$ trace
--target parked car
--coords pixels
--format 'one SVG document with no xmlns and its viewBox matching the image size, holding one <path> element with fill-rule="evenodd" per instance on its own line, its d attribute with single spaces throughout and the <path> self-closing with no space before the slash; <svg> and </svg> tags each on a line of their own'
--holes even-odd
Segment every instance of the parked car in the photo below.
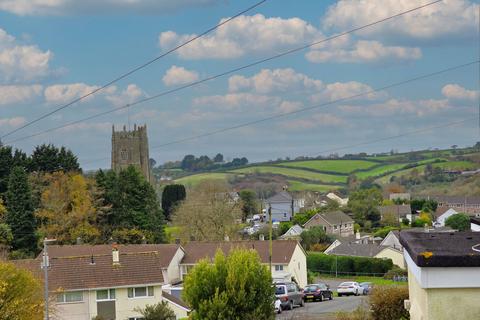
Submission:
<svg viewBox="0 0 480 320">
<path fill-rule="evenodd" d="M 280 300 L 282 309 L 285 310 L 285 309 L 292 310 L 294 306 L 298 306 L 302 307 L 304 306 L 303 293 L 295 283 L 291 282 L 286 282 L 282 283 L 275 283 L 275 294 L 276 298 Z"/>
<path fill-rule="evenodd" d="M 328 285 L 321 283 L 317 284 L 312 284 L 305 287 L 303 291 L 304 297 L 304 301 L 310 300 L 315 301 L 322 301 L 326 299 L 332 300 L 333 298 L 333 293 L 330 289 Z"/>
<path fill-rule="evenodd" d="M 345 295 L 354 295 L 359 296 L 357 295 L 363 294 L 363 288 L 357 283 L 359 282 L 342 282 L 337 288 L 337 292 L 339 297 Z"/>
<path fill-rule="evenodd" d="M 279 314 L 283 313 L 282 312 L 281 302 L 280 299 L 276 299 L 274 303 L 274 309 L 275 313 Z"/>
<path fill-rule="evenodd" d="M 363 282 L 359 284 L 363 289 L 363 294 L 366 295 L 370 294 L 373 287 L 372 288 L 372 283 L 370 282 Z"/>
</svg>

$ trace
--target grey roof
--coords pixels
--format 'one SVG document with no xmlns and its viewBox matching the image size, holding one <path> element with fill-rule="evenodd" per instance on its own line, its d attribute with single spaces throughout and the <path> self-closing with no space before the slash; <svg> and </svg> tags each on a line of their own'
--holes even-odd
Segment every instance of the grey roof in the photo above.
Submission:
<svg viewBox="0 0 480 320">
<path fill-rule="evenodd" d="M 452 204 L 464 204 L 469 205 L 480 204 L 480 197 L 478 196 L 466 197 L 468 196 L 456 196 L 436 195 L 432 195 L 434 196 L 430 196 L 426 197 L 429 198 L 441 203 Z"/>
<path fill-rule="evenodd" d="M 319 213 L 318 213 L 308 220 L 303 226 L 308 225 L 311 220 L 315 219 L 316 215 L 322 218 L 328 223 L 331 225 L 336 225 L 346 223 L 353 223 L 354 221 L 351 217 L 341 211 L 333 211 L 335 212 Z"/>
<path fill-rule="evenodd" d="M 408 214 L 411 214 L 411 207 L 408 203 L 408 205 L 395 205 L 381 206 L 377 207 L 379 211 L 382 216 L 385 214 L 389 213 L 393 213 L 402 216 L 400 217 L 404 217 Z"/>
<path fill-rule="evenodd" d="M 287 230 L 280 238 L 285 238 L 291 236 L 296 236 L 300 235 L 303 231 L 303 228 L 300 226 L 296 224 Z"/>
<path fill-rule="evenodd" d="M 354 256 L 365 257 L 373 257 L 379 253 L 379 252 L 388 247 L 386 246 L 380 246 L 379 244 L 373 243 L 364 244 L 358 243 L 343 242 L 338 246 L 329 252 L 329 254 L 334 255 Z"/>
<path fill-rule="evenodd" d="M 264 201 L 272 203 L 279 202 L 290 202 L 294 199 L 293 198 L 288 192 L 284 191 L 282 191 L 269 198 Z"/>
</svg>

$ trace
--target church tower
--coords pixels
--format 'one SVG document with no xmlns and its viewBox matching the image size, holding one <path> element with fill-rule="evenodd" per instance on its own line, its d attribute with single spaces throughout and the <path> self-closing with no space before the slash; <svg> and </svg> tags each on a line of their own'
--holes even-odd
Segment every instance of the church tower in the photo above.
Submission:
<svg viewBox="0 0 480 320">
<path fill-rule="evenodd" d="M 111 169 L 117 172 L 127 168 L 130 164 L 136 167 L 142 172 L 146 179 L 150 183 L 149 151 L 147 133 L 147 126 L 137 126 L 135 123 L 133 131 L 127 131 L 124 125 L 122 131 L 115 131 L 114 125 L 112 128 L 112 142 Z"/>
</svg>

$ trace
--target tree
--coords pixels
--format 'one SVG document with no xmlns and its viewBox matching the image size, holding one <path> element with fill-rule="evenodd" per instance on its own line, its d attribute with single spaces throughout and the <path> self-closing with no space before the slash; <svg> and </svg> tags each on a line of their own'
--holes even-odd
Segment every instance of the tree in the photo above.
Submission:
<svg viewBox="0 0 480 320">
<path fill-rule="evenodd" d="M 144 320 L 176 320 L 176 316 L 173 310 L 169 308 L 168 303 L 164 301 L 162 301 L 154 305 L 146 305 L 144 309 L 136 308 L 133 310 L 141 314 Z"/>
<path fill-rule="evenodd" d="M 80 168 L 77 157 L 69 150 L 64 147 L 58 148 L 51 144 L 43 144 L 35 148 L 32 154 L 30 162 L 30 171 L 44 172 L 65 171 L 65 172 L 74 171 L 80 171 Z"/>
<path fill-rule="evenodd" d="M 7 224 L 3 223 L 0 223 L 0 248 L 3 246 L 10 246 L 10 245 L 13 240 L 13 235 L 10 228 Z"/>
<path fill-rule="evenodd" d="M 0 146 L 0 195 L 5 193 L 7 190 L 8 181 L 11 169 L 13 164 L 12 149 L 10 146 Z"/>
<path fill-rule="evenodd" d="M 161 203 L 166 219 L 170 220 L 170 216 L 173 208 L 186 198 L 186 191 L 184 186 L 180 184 L 174 184 L 168 185 L 164 188 L 162 195 L 162 201 Z"/>
<path fill-rule="evenodd" d="M 213 161 L 216 163 L 223 163 L 224 159 L 223 155 L 220 153 L 219 153 L 214 157 Z"/>
<path fill-rule="evenodd" d="M 41 284 L 31 273 L 25 270 L 18 268 L 11 263 L 0 263 L 0 320 L 21 319 L 42 320 L 44 315 L 43 310 L 43 297 Z"/>
<path fill-rule="evenodd" d="M 33 205 L 30 187 L 28 183 L 28 178 L 24 168 L 16 167 L 11 172 L 8 185 L 8 190 L 6 194 L 6 203 L 7 207 L 6 222 L 11 229 L 14 238 L 12 242 L 12 248 L 15 250 L 24 249 L 32 252 L 36 250 L 35 219 L 33 212 Z"/>
<path fill-rule="evenodd" d="M 241 190 L 239 193 L 240 198 L 242 202 L 242 221 L 245 222 L 248 216 L 252 216 L 258 212 L 258 206 L 255 191 L 248 189 L 244 189 L 246 190 Z"/>
<path fill-rule="evenodd" d="M 257 252 L 253 250 L 233 249 L 226 258 L 222 251 L 217 252 L 213 264 L 209 261 L 203 260 L 189 273 L 184 282 L 184 289 L 183 298 L 194 310 L 191 315 L 192 319 L 217 320 L 241 319 L 250 320 L 265 320 L 274 318 L 273 310 L 274 294 L 271 274 L 267 267 L 262 265 Z"/>
<path fill-rule="evenodd" d="M 318 244 L 329 244 L 333 242 L 333 238 L 331 236 L 327 235 L 322 226 L 315 226 L 311 228 L 302 232 L 300 236 L 301 238 L 301 243 L 305 250 L 310 250 L 313 245 Z"/>
<path fill-rule="evenodd" d="M 195 161 L 195 156 L 193 155 L 186 155 L 182 161 L 181 164 L 181 168 L 184 170 L 189 170 L 187 171 L 193 170 L 194 165 Z"/>
<path fill-rule="evenodd" d="M 469 231 L 471 227 L 470 220 L 469 216 L 463 213 L 459 213 L 451 216 L 446 219 L 445 224 L 445 225 L 450 227 L 453 229 L 460 231 Z"/>
<path fill-rule="evenodd" d="M 194 188 L 174 211 L 172 218 L 173 225 L 178 226 L 181 230 L 181 235 L 184 240 L 189 240 L 194 239 L 198 241 L 208 240 L 209 241 L 222 241 L 226 237 L 232 238 L 237 235 L 238 227 L 236 220 L 240 218 L 242 214 L 240 204 L 233 201 L 226 195 L 229 191 L 225 184 L 215 181 L 206 181 L 199 184 Z"/>
<path fill-rule="evenodd" d="M 352 193 L 349 198 L 348 207 L 354 214 L 355 221 L 361 225 L 370 220 L 373 226 L 378 226 L 381 217 L 377 207 L 381 205 L 383 198 L 382 194 L 380 190 L 376 188 L 372 188 L 370 189 L 361 189 Z"/>
<path fill-rule="evenodd" d="M 59 244 L 74 244 L 78 238 L 87 243 L 95 243 L 100 236 L 100 232 L 97 227 L 97 214 L 92 196 L 90 192 L 88 184 L 91 183 L 80 174 L 66 174 L 60 171 L 45 176 L 48 185 L 42 193 L 40 207 L 36 212 L 36 216 L 40 223 L 39 232 L 44 236 L 56 238 Z"/>
<path fill-rule="evenodd" d="M 423 227 L 426 225 L 432 225 L 432 220 L 431 215 L 427 212 L 421 212 L 418 218 L 417 218 L 411 223 L 412 227 Z"/>
</svg>

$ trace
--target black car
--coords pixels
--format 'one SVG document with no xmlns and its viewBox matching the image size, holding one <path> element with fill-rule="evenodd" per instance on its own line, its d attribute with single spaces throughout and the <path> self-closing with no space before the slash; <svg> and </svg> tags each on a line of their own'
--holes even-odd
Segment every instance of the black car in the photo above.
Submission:
<svg viewBox="0 0 480 320">
<path fill-rule="evenodd" d="M 321 283 L 317 284 L 312 284 L 305 287 L 303 292 L 304 294 L 304 299 L 305 301 L 309 300 L 316 301 L 322 301 L 326 299 L 332 300 L 333 298 L 333 293 L 330 289 L 328 285 Z"/>
</svg>

